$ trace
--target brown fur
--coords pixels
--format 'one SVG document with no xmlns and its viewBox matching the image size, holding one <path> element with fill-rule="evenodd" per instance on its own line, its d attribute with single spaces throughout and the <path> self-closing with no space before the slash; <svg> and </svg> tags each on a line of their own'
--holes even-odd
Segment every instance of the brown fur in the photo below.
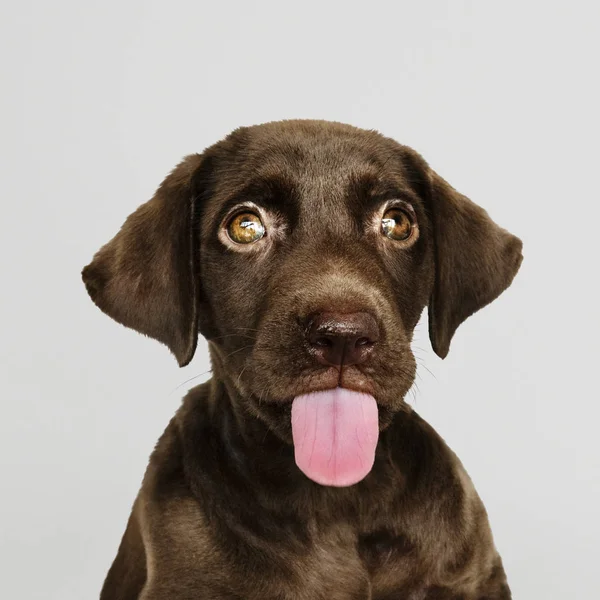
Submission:
<svg viewBox="0 0 600 600">
<path fill-rule="evenodd" d="M 208 339 L 214 378 L 190 391 L 155 448 L 116 558 L 104 584 L 101 600 L 218 599 L 390 600 L 395 599 L 505 600 L 511 597 L 500 559 L 495 549 L 484 508 L 460 462 L 439 436 L 403 400 L 415 377 L 415 361 L 410 346 L 412 332 L 425 306 L 429 306 L 430 335 L 435 352 L 445 358 L 457 326 L 508 288 L 522 261 L 520 240 L 494 224 L 485 211 L 454 190 L 414 151 L 374 132 L 323 121 L 286 121 L 239 129 L 201 154 L 187 157 L 165 180 L 153 198 L 132 214 L 114 239 L 100 250 L 82 274 L 93 301 L 114 319 L 166 344 L 183 366 L 193 357 L 198 331 Z M 305 477 L 294 464 L 289 408 L 295 395 L 338 385 L 375 395 L 380 411 L 380 436 L 373 470 L 361 483 L 345 488 L 322 487 Z M 341 313 L 365 311 L 377 317 L 381 338 L 365 362 L 339 369 L 316 363 L 304 345 L 306 319 L 313 313 L 331 311 Z M 260 243 L 234 248 L 224 242 L 221 226 L 227 210 L 246 200 L 264 208 L 267 235 Z M 414 207 L 419 229 L 418 240 L 406 248 L 377 231 L 375 213 L 385 200 L 400 197 Z"/>
</svg>

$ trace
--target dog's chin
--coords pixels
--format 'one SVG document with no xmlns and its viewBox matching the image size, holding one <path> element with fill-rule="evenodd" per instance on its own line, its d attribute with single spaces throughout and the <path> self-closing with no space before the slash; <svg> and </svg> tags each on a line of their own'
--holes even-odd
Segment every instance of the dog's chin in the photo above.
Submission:
<svg viewBox="0 0 600 600">
<path fill-rule="evenodd" d="M 412 385 L 412 381 L 395 381 L 382 390 L 382 386 L 353 366 L 340 370 L 334 367 L 329 368 L 305 378 L 298 378 L 293 383 L 285 380 L 284 385 L 272 387 L 281 387 L 284 392 L 270 397 L 264 393 L 256 393 L 251 390 L 247 398 L 250 411 L 266 425 L 270 431 L 287 444 L 293 444 L 291 417 L 292 404 L 295 398 L 307 394 L 340 388 L 373 396 L 377 404 L 379 420 L 379 432 L 384 431 L 391 423 L 396 413 L 410 410 L 403 398 Z"/>
</svg>

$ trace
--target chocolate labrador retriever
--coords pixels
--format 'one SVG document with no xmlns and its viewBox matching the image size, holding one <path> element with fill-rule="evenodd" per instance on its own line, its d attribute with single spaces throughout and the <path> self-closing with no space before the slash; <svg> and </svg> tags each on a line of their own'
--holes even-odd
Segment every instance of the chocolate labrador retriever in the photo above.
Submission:
<svg viewBox="0 0 600 600">
<path fill-rule="evenodd" d="M 138 208 L 82 272 L 92 301 L 116 321 L 165 343 L 183 367 L 193 358 L 199 331 L 208 341 L 214 377 L 189 392 L 155 448 L 116 557 L 103 586 L 101 600 L 231 600 L 304 599 L 341 600 L 508 599 L 511 595 L 483 505 L 461 463 L 436 433 L 404 400 L 417 372 L 410 339 L 424 307 L 428 306 L 430 339 L 436 354 L 444 358 L 457 326 L 508 288 L 522 261 L 520 240 L 495 224 L 484 210 L 451 187 L 413 150 L 377 133 L 334 122 L 295 120 L 241 128 L 199 154 L 188 156 L 167 176 L 152 199 Z"/>
</svg>

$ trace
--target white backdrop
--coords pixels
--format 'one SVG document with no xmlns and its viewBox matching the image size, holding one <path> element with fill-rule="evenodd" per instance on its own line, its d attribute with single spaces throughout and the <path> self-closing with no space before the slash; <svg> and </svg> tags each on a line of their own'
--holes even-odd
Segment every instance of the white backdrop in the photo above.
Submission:
<svg viewBox="0 0 600 600">
<path fill-rule="evenodd" d="M 204 342 L 191 365 L 181 371 L 165 348 L 112 322 L 91 303 L 80 280 L 79 271 L 184 154 L 202 150 L 237 126 L 284 118 L 327 118 L 378 130 L 418 149 L 436 170 L 524 241 L 524 265 L 510 290 L 460 328 L 445 362 L 430 350 L 425 321 L 420 324 L 415 342 L 422 364 L 415 404 L 462 459 L 485 503 L 516 599 L 590 599 L 600 597 L 597 569 L 600 501 L 598 353 L 598 105 L 598 11 L 596 2 L 511 1 L 347 2 L 201 2 L 26 0 L 2 3 L 0 26 L 1 95 L 0 176 L 1 341 L 0 346 L 0 598 L 76 600 L 96 597 L 118 544 L 150 452 L 188 387 L 207 378 L 208 360 Z"/>
</svg>

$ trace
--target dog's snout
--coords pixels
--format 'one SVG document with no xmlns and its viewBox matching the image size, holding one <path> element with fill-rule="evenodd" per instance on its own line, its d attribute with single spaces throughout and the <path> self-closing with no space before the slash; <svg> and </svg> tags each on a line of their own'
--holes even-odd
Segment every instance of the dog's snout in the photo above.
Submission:
<svg viewBox="0 0 600 600">
<path fill-rule="evenodd" d="M 358 312 L 349 314 L 327 313 L 320 313 L 313 317 L 307 329 L 307 339 L 311 352 L 320 363 L 331 366 L 352 365 L 359 364 L 365 361 L 379 339 L 379 328 L 373 316 L 365 312 Z"/>
</svg>

